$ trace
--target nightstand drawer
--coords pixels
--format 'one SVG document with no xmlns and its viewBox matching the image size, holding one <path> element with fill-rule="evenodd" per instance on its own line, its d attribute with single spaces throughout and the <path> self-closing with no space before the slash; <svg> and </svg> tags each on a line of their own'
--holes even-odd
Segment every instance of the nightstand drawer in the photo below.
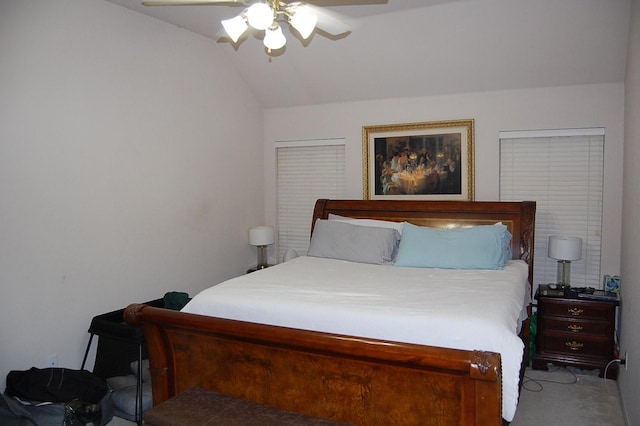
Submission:
<svg viewBox="0 0 640 426">
<path fill-rule="evenodd" d="M 577 321 L 569 319 L 564 319 L 552 317 L 544 318 L 544 328 L 545 330 L 569 333 L 573 335 L 594 335 L 606 337 L 611 334 L 611 324 L 606 322 L 598 321 Z"/>
<path fill-rule="evenodd" d="M 591 303 L 581 303 L 577 301 L 560 300 L 557 304 L 555 300 L 544 304 L 544 315 L 558 316 L 572 318 L 603 320 L 608 320 L 613 314 L 613 306 L 606 303 L 595 304 Z"/>
<path fill-rule="evenodd" d="M 573 356 L 589 356 L 601 358 L 606 357 L 610 357 L 612 353 L 612 343 L 609 339 L 587 338 L 572 335 L 560 334 L 554 334 L 548 333 L 543 336 L 544 346 L 545 351 L 565 354 Z"/>
</svg>

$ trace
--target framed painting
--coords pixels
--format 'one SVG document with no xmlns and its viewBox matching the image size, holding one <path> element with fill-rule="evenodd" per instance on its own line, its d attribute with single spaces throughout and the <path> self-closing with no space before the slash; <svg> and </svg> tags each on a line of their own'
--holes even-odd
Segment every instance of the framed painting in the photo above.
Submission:
<svg viewBox="0 0 640 426">
<path fill-rule="evenodd" d="M 474 119 L 444 121 L 368 126 L 363 127 L 363 179 L 364 199 L 401 199 L 474 201 L 474 163 L 473 159 L 474 135 Z"/>
</svg>

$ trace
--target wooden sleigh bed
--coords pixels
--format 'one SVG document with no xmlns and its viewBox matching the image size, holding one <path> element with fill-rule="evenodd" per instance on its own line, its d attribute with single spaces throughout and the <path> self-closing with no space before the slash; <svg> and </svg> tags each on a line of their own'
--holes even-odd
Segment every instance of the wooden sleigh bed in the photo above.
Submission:
<svg viewBox="0 0 640 426">
<path fill-rule="evenodd" d="M 498 352 L 453 349 L 274 326 L 166 310 L 134 303 L 125 310 L 125 320 L 143 329 L 149 356 L 154 406 L 188 389 L 199 386 L 230 395 L 317 417 L 360 425 L 497 425 L 503 423 L 502 414 L 501 358 Z M 535 202 L 491 202 L 318 200 L 314 210 L 313 224 L 331 214 L 356 218 L 368 218 L 399 222 L 405 221 L 421 226 L 440 228 L 465 227 L 503 222 L 512 234 L 511 248 L 514 258 L 528 262 L 528 281 L 532 282 L 533 266 Z M 525 345 L 523 366 L 527 358 L 529 327 L 528 318 L 522 326 L 521 336 Z"/>
</svg>

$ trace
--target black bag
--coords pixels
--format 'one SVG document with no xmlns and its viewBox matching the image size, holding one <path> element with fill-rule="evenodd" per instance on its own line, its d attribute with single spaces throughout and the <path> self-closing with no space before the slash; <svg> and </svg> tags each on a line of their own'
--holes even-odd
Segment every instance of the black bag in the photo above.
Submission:
<svg viewBox="0 0 640 426">
<path fill-rule="evenodd" d="M 6 394 L 26 403 L 25 408 L 30 412 L 37 424 L 48 424 L 49 420 L 43 421 L 60 415 L 64 421 L 57 423 L 67 426 L 88 424 L 105 425 L 113 417 L 113 406 L 108 386 L 105 380 L 85 370 L 78 370 L 59 368 L 38 369 L 34 367 L 25 371 L 12 371 L 7 375 L 6 384 Z M 41 405 L 45 402 L 53 403 L 49 405 Z"/>
</svg>

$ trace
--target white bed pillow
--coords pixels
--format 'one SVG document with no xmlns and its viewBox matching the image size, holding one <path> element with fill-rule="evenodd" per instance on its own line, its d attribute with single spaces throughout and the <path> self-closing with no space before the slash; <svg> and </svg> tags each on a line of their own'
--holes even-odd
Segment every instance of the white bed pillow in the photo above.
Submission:
<svg viewBox="0 0 640 426">
<path fill-rule="evenodd" d="M 379 264 L 393 263 L 398 246 L 400 235 L 396 229 L 354 225 L 346 222 L 318 219 L 315 224 L 308 252 L 308 256 L 345 260 L 362 263 Z"/>
<path fill-rule="evenodd" d="M 341 222 L 348 223 L 355 225 L 372 227 L 387 228 L 393 229 L 397 230 L 401 235 L 402 233 L 403 222 L 398 222 L 373 219 L 364 219 L 347 217 L 334 214 L 330 213 L 328 216 L 328 220 Z"/>
</svg>

